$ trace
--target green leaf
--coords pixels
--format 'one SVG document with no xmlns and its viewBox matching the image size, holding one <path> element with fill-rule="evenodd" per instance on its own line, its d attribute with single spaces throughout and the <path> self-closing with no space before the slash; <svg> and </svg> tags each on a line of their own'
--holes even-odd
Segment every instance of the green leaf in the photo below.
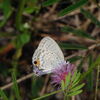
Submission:
<svg viewBox="0 0 100 100">
<path fill-rule="evenodd" d="M 77 83 L 75 82 L 79 81 L 81 74 L 78 72 L 74 80 L 73 79 L 73 83 Z"/>
<path fill-rule="evenodd" d="M 18 86 L 16 78 L 15 71 L 12 73 L 13 85 L 13 89 L 16 95 L 17 100 L 21 100 L 21 98 Z"/>
<path fill-rule="evenodd" d="M 71 62 L 71 63 L 76 61 L 82 59 L 82 56 L 75 56 L 66 60 L 70 62 Z"/>
<path fill-rule="evenodd" d="M 62 79 L 61 86 L 61 87 L 64 92 L 65 86 L 64 81 Z"/>
<path fill-rule="evenodd" d="M 82 75 L 81 76 L 81 80 L 82 80 L 86 77 L 87 77 L 88 74 L 92 72 L 95 67 L 100 64 L 100 56 L 97 57 L 97 58 L 92 64 L 89 68 L 87 72 L 86 72 Z"/>
<path fill-rule="evenodd" d="M 79 94 L 82 93 L 82 90 L 78 90 L 80 91 L 71 92 L 73 93 L 68 94 L 68 96 L 74 96 Z"/>
<path fill-rule="evenodd" d="M 78 1 L 74 4 L 73 4 L 70 6 L 60 11 L 61 12 L 57 15 L 62 16 L 63 16 L 79 8 L 88 2 L 88 0 L 80 0 Z M 53 1 L 54 0 L 52 0 L 52 1 Z"/>
<path fill-rule="evenodd" d="M 71 73 L 67 73 L 69 74 L 65 77 L 65 88 L 67 88 L 70 83 L 71 79 Z"/>
<path fill-rule="evenodd" d="M 21 57 L 22 53 L 22 48 L 19 48 L 19 50 L 18 48 L 13 56 L 13 59 L 16 61 L 17 60 Z M 15 66 L 15 64 L 12 65 Z"/>
<path fill-rule="evenodd" d="M 8 100 L 8 99 L 5 93 L 0 89 L 0 98 L 4 100 Z"/>
<path fill-rule="evenodd" d="M 27 0 L 26 3 L 27 4 L 25 8 L 24 7 L 24 11 L 25 13 L 29 13 L 29 14 L 34 12 L 37 13 L 38 13 L 40 9 L 40 5 L 38 5 L 38 0 Z"/>
<path fill-rule="evenodd" d="M 93 90 L 93 75 L 94 77 L 93 72 L 90 72 L 86 78 L 88 84 L 86 84 L 88 90 L 91 91 Z M 93 56 L 91 55 L 88 56 L 89 62 L 89 66 L 90 68 L 93 62 Z"/>
<path fill-rule="evenodd" d="M 28 0 L 20 0 L 19 2 L 17 11 L 16 16 L 15 24 L 17 29 L 21 31 L 22 29 L 21 30 L 22 22 L 22 17 L 24 16 L 22 16 L 26 2 Z"/>
<path fill-rule="evenodd" d="M 72 77 L 71 81 L 73 82 L 75 79 L 77 75 L 77 71 L 75 71 Z"/>
<path fill-rule="evenodd" d="M 10 14 L 12 10 L 11 6 L 10 3 L 11 5 L 10 0 L 4 0 L 3 3 L 3 7 L 2 5 L 3 11 L 5 18 L 9 18 L 8 17 Z"/>
<path fill-rule="evenodd" d="M 60 44 L 61 48 L 66 49 L 73 49 L 78 50 L 89 49 L 85 46 L 77 44 L 65 43 L 60 43 L 59 46 Z"/>
<path fill-rule="evenodd" d="M 93 75 L 94 77 L 93 72 L 91 72 L 91 74 L 90 72 L 86 78 L 87 82 L 87 89 L 88 91 L 92 91 L 93 89 Z"/>
<path fill-rule="evenodd" d="M 0 7 L 2 10 L 4 15 L 4 19 L 1 21 L 0 22 L 0 27 L 4 26 L 4 25 L 9 17 L 11 16 L 13 9 L 12 10 L 10 0 L 5 0 L 1 3 Z"/>
<path fill-rule="evenodd" d="M 72 84 L 71 88 L 73 88 L 81 81 L 79 80 L 77 81 L 73 84 Z"/>
<path fill-rule="evenodd" d="M 55 3 L 59 2 L 61 0 L 48 0 L 42 3 L 43 6 L 49 6 L 54 4 Z"/>
<path fill-rule="evenodd" d="M 84 83 L 82 84 L 77 86 L 71 89 L 70 92 L 74 92 L 80 90 L 85 84 Z"/>
<path fill-rule="evenodd" d="M 87 18 L 88 18 L 95 24 L 99 27 L 100 27 L 100 22 L 93 14 L 88 11 L 84 9 L 81 9 L 81 13 Z"/>
<path fill-rule="evenodd" d="M 87 38 L 94 39 L 91 35 L 84 31 L 80 29 L 76 29 L 69 26 L 64 26 L 66 27 L 62 27 L 61 31 L 62 29 L 62 32 L 71 32 L 71 33 L 81 37 Z"/>
<path fill-rule="evenodd" d="M 79 66 L 78 64 L 77 68 L 79 71 L 80 73 L 82 71 L 82 67 L 84 63 L 84 62 L 83 58 L 84 59 L 83 57 L 80 61 Z"/>
<path fill-rule="evenodd" d="M 19 49 L 20 48 L 21 48 L 27 43 L 30 41 L 30 34 L 28 33 L 22 33 L 24 34 L 19 34 L 14 41 L 14 43 L 15 47 Z"/>
<path fill-rule="evenodd" d="M 31 88 L 30 93 L 32 96 L 32 98 L 37 98 L 35 97 L 40 96 L 38 94 L 41 89 L 42 89 L 44 82 L 44 78 L 40 77 L 35 77 L 37 76 L 33 75 L 32 80 Z"/>
<path fill-rule="evenodd" d="M 71 88 L 73 88 L 80 82 L 80 78 L 81 74 L 80 73 L 76 71 L 75 73 L 74 71 L 74 73 L 71 80 L 72 84 Z"/>
<path fill-rule="evenodd" d="M 61 90 L 57 90 L 59 91 L 56 91 L 49 93 L 46 94 L 37 98 L 31 100 L 42 100 L 42 99 L 55 94 L 63 91 Z"/>
</svg>

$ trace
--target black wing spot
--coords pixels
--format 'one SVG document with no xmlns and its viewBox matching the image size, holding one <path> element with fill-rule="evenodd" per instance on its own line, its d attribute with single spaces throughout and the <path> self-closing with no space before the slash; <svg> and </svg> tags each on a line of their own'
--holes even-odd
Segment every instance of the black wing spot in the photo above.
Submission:
<svg viewBox="0 0 100 100">
<path fill-rule="evenodd" d="M 34 61 L 34 64 L 37 64 L 37 61 Z"/>
</svg>

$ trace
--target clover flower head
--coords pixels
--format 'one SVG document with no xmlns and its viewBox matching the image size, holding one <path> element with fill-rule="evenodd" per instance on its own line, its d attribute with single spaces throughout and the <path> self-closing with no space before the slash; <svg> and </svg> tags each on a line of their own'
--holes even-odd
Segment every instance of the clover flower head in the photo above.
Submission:
<svg viewBox="0 0 100 100">
<path fill-rule="evenodd" d="M 75 65 L 65 61 L 65 62 L 60 63 L 62 64 L 58 64 L 60 65 L 55 68 L 57 69 L 54 69 L 54 70 L 51 77 L 52 82 L 51 83 L 56 85 L 60 85 L 60 84 L 62 80 L 65 81 L 65 79 L 68 74 L 68 73 L 72 73 L 73 74 L 74 73 Z"/>
</svg>

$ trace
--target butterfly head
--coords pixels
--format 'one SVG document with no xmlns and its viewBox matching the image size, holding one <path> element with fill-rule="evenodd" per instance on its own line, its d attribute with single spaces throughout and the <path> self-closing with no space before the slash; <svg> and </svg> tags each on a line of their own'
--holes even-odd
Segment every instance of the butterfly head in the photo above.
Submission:
<svg viewBox="0 0 100 100">
<path fill-rule="evenodd" d="M 36 60 L 34 60 L 33 63 L 33 71 L 36 76 L 40 76 L 46 74 L 42 71 L 44 70 L 40 68 L 40 60 L 38 59 Z"/>
</svg>

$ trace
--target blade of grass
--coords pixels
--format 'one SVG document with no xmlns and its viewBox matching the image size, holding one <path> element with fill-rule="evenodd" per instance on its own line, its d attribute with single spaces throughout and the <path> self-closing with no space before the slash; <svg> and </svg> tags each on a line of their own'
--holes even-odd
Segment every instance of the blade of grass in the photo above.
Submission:
<svg viewBox="0 0 100 100">
<path fill-rule="evenodd" d="M 76 35 L 79 36 L 86 38 L 93 39 L 94 39 L 91 35 L 84 31 L 80 29 L 75 29 L 69 26 L 64 26 L 66 27 L 62 27 L 61 31 L 62 29 L 62 32 L 71 32 L 71 33 Z"/>
<path fill-rule="evenodd" d="M 82 56 L 75 56 L 66 60 L 70 62 L 71 62 L 71 63 L 76 61 L 82 59 Z"/>
<path fill-rule="evenodd" d="M 96 82 L 95 95 L 95 100 L 97 100 L 98 91 L 99 87 L 99 77 L 100 73 L 99 75 L 100 71 L 100 65 L 98 65 L 97 70 Z"/>
<path fill-rule="evenodd" d="M 61 48 L 66 49 L 71 49 L 80 50 L 87 49 L 87 47 L 82 45 L 77 44 L 65 43 L 60 43 L 59 46 L 60 44 Z"/>
<path fill-rule="evenodd" d="M 81 81 L 90 73 L 91 73 L 96 66 L 100 65 L 100 56 L 98 56 L 98 58 L 94 61 L 96 62 L 92 62 L 92 63 L 87 72 L 86 71 L 83 75 L 82 74 L 80 79 Z"/>
<path fill-rule="evenodd" d="M 88 18 L 95 24 L 99 27 L 100 27 L 100 22 L 93 14 L 88 11 L 84 9 L 82 9 L 80 10 L 83 15 L 87 18 Z"/>
<path fill-rule="evenodd" d="M 22 15 L 26 1 L 27 0 L 21 0 L 20 2 L 19 0 L 19 5 L 17 13 L 15 22 L 16 26 L 17 29 L 20 30 L 21 30 L 21 25 L 22 25 L 21 23 L 22 19 Z"/>
<path fill-rule="evenodd" d="M 64 81 L 62 79 L 61 86 L 62 90 L 64 90 L 65 86 Z"/>
<path fill-rule="evenodd" d="M 70 85 L 71 77 L 71 73 L 68 73 L 68 74 L 65 79 L 65 88 L 68 88 L 69 83 Z"/>
<path fill-rule="evenodd" d="M 43 6 L 49 6 L 54 4 L 55 3 L 59 2 L 61 0 L 48 0 L 42 3 Z"/>
<path fill-rule="evenodd" d="M 72 84 L 71 88 L 74 88 L 78 83 L 79 85 L 80 80 L 78 80 L 78 81 L 73 84 Z"/>
<path fill-rule="evenodd" d="M 21 100 L 21 98 L 18 86 L 16 78 L 15 71 L 12 73 L 13 85 L 13 89 L 16 95 L 17 100 Z"/>
<path fill-rule="evenodd" d="M 42 100 L 42 99 L 52 95 L 63 91 L 62 89 L 60 90 L 49 93 L 37 98 L 31 100 Z"/>
<path fill-rule="evenodd" d="M 81 72 L 82 72 L 82 67 L 84 62 L 84 58 L 85 57 L 81 58 L 79 65 L 77 67 L 78 71 Z"/>
<path fill-rule="evenodd" d="M 5 0 L 1 3 L 0 1 L 1 5 L 0 8 L 2 9 L 4 17 L 2 21 L 0 21 L 0 27 L 3 27 L 7 21 L 8 19 L 11 15 L 13 11 L 13 9 L 11 7 L 11 2 L 9 0 Z"/>
<path fill-rule="evenodd" d="M 5 93 L 0 89 L 0 97 L 4 99 L 2 100 L 8 100 L 8 99 Z"/>
<path fill-rule="evenodd" d="M 73 93 L 68 94 L 68 96 L 74 96 L 79 94 L 82 93 L 82 90 L 78 90 L 80 91 L 71 92 Z"/>
<path fill-rule="evenodd" d="M 80 90 L 85 84 L 84 83 L 82 84 L 77 86 L 71 89 L 70 92 L 74 92 Z"/>
<path fill-rule="evenodd" d="M 78 72 L 74 80 L 73 79 L 73 83 L 75 83 L 80 80 L 80 78 L 81 74 Z"/>
<path fill-rule="evenodd" d="M 61 12 L 57 15 L 61 16 L 65 16 L 64 15 L 69 13 L 79 8 L 88 2 L 88 0 L 80 0 L 78 1 L 74 4 L 73 4 L 70 6 L 60 11 Z"/>
<path fill-rule="evenodd" d="M 86 78 L 88 84 L 86 84 L 88 91 L 92 91 L 93 89 L 93 80 L 94 76 L 93 78 L 93 72 L 90 72 Z M 90 68 L 93 62 L 93 58 L 92 55 L 90 55 L 88 56 L 89 64 L 88 64 Z"/>
</svg>

